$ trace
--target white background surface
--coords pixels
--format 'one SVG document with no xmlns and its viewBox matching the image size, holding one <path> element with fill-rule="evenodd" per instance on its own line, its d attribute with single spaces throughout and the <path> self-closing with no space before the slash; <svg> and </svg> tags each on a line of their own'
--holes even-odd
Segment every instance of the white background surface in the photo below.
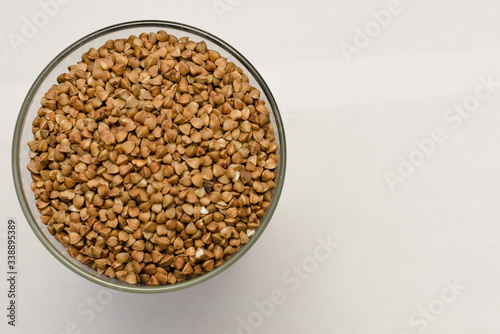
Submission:
<svg viewBox="0 0 500 334">
<path fill-rule="evenodd" d="M 183 1 L 69 1 L 16 52 L 8 38 L 9 34 L 22 34 L 23 18 L 29 21 L 42 9 L 37 1 L 3 1 L 0 13 L 0 99 L 1 103 L 0 156 L 0 222 L 0 333 L 134 333 L 147 332 L 182 333 L 238 333 L 239 317 L 246 319 L 256 311 L 255 303 L 268 298 L 274 289 L 282 290 L 286 298 L 259 326 L 239 333 L 340 333 L 344 334 L 493 333 L 500 332 L 500 241 L 500 112 L 500 86 L 455 130 L 442 118 L 446 111 L 473 94 L 481 76 L 500 79 L 499 1 L 473 0 L 401 0 L 401 12 L 349 63 L 341 52 L 340 42 L 353 44 L 357 26 L 362 29 L 372 20 L 371 11 L 387 8 L 388 0 L 328 1 L 277 1 L 221 0 L 232 9 L 219 15 L 213 0 Z M 233 45 L 252 62 L 268 83 L 284 114 L 288 144 L 287 178 L 281 201 L 270 225 L 255 246 L 233 267 L 207 282 L 183 291 L 157 295 L 112 294 L 112 301 L 89 313 L 88 299 L 104 295 L 103 288 L 84 280 L 64 267 L 48 253 L 29 228 L 16 199 L 9 162 L 14 125 L 24 96 L 37 75 L 60 51 L 84 35 L 111 24 L 138 19 L 160 19 L 182 22 L 207 30 Z M 6 325 L 6 219 L 13 218 L 18 222 L 19 250 L 18 320 L 15 328 Z M 441 128 L 448 139 L 392 192 L 383 175 L 387 172 L 397 172 L 400 156 L 406 158 L 418 148 L 414 141 L 429 138 L 434 128 Z M 312 256 L 319 237 L 330 237 L 341 246 L 292 292 L 292 285 L 281 278 L 292 267 Z M 446 279 L 466 287 L 459 296 L 427 321 L 419 314 L 431 306 L 439 306 Z"/>
</svg>

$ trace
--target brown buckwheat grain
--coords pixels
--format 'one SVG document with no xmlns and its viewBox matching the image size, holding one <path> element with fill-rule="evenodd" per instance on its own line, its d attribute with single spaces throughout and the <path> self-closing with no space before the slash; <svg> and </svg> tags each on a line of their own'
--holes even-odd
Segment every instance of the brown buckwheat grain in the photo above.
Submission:
<svg viewBox="0 0 500 334">
<path fill-rule="evenodd" d="M 32 123 L 33 140 L 29 144 L 31 162 L 27 165 L 33 180 L 31 185 L 41 217 L 49 232 L 64 246 L 71 256 L 102 274 L 132 284 L 162 285 L 175 283 L 201 275 L 220 265 L 242 247 L 254 233 L 270 204 L 278 161 L 278 148 L 269 112 L 257 89 L 250 85 L 248 76 L 236 65 L 213 50 L 208 50 L 205 42 L 196 42 L 161 31 L 122 39 L 110 40 L 97 49 L 92 48 L 81 56 L 82 60 L 60 76 L 41 100 L 41 107 Z"/>
</svg>

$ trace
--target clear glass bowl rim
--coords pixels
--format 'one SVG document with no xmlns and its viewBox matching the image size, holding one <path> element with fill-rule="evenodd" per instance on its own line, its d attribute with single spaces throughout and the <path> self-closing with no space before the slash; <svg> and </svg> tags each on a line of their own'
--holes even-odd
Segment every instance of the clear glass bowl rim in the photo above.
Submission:
<svg viewBox="0 0 500 334">
<path fill-rule="evenodd" d="M 240 53 L 229 44 L 217 37 L 201 29 L 177 22 L 157 20 L 141 20 L 121 23 L 103 28 L 87 35 L 75 42 L 60 53 L 46 66 L 33 83 L 24 100 L 16 122 L 12 147 L 12 166 L 14 183 L 17 196 L 23 212 L 32 230 L 48 251 L 65 266 L 82 277 L 99 285 L 121 291 L 136 293 L 159 293 L 180 290 L 203 282 L 217 275 L 228 268 L 241 258 L 255 243 L 264 231 L 272 217 L 277 206 L 283 188 L 286 166 L 286 145 L 284 128 L 277 104 L 268 86 L 262 77 L 252 64 Z M 22 130 L 25 125 L 27 114 L 35 94 L 47 76 L 57 65 L 63 59 L 79 47 L 84 44 L 109 33 L 131 28 L 140 28 L 142 27 L 156 27 L 160 29 L 176 29 L 199 36 L 201 39 L 208 40 L 222 48 L 246 67 L 252 76 L 259 84 L 269 103 L 269 107 L 274 117 L 279 144 L 279 157 L 278 174 L 275 181 L 275 188 L 272 201 L 256 232 L 245 245 L 228 260 L 218 267 L 207 273 L 189 280 L 171 285 L 153 286 L 121 284 L 105 280 L 81 268 L 72 262 L 57 250 L 50 240 L 45 236 L 28 206 L 27 200 L 22 186 L 21 175 L 21 169 L 26 166 L 20 166 L 19 158 Z"/>
</svg>

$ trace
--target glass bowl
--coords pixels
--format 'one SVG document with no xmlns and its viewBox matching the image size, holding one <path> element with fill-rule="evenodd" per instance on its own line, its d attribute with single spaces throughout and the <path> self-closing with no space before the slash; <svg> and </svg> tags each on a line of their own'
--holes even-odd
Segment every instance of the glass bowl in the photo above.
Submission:
<svg viewBox="0 0 500 334">
<path fill-rule="evenodd" d="M 269 88 L 258 72 L 247 59 L 231 46 L 217 37 L 200 29 L 174 22 L 146 20 L 122 23 L 101 29 L 86 36 L 69 46 L 50 62 L 37 78 L 31 87 L 22 105 L 16 124 L 13 141 L 12 156 L 12 164 L 15 187 L 20 204 L 28 222 L 36 235 L 49 252 L 70 270 L 91 281 L 106 287 L 128 292 L 143 293 L 157 293 L 177 290 L 189 287 L 207 280 L 227 269 L 242 257 L 255 243 L 264 231 L 274 212 L 280 197 L 284 181 L 286 161 L 286 147 L 284 129 L 277 105 Z M 39 213 L 36 207 L 34 194 L 30 188 L 31 176 L 26 167 L 30 160 L 28 143 L 33 137 L 31 130 L 31 122 L 36 117 L 42 97 L 56 81 L 58 75 L 67 72 L 67 67 L 75 64 L 81 60 L 81 55 L 92 47 L 98 47 L 104 44 L 108 39 L 126 38 L 131 35 L 138 35 L 143 32 L 156 32 L 162 29 L 179 38 L 185 36 L 195 41 L 205 40 L 209 49 L 215 50 L 241 68 L 247 73 L 251 85 L 260 90 L 262 94 L 261 98 L 271 111 L 271 121 L 274 127 L 276 140 L 279 146 L 278 154 L 279 161 L 272 201 L 254 234 L 244 246 L 223 264 L 209 272 L 191 279 L 171 285 L 151 286 L 138 284 L 132 285 L 98 273 L 89 267 L 72 258 L 66 250 L 48 231 L 45 225 L 41 222 Z"/>
</svg>

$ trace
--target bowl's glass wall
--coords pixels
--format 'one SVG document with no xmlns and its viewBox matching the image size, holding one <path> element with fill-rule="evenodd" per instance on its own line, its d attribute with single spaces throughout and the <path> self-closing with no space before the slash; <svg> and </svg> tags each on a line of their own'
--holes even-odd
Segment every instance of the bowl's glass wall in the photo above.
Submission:
<svg viewBox="0 0 500 334">
<path fill-rule="evenodd" d="M 160 21 L 145 21 L 125 23 L 100 30 L 80 40 L 61 53 L 42 73 L 32 87 L 23 105 L 16 127 L 13 151 L 13 164 L 16 189 L 20 201 L 27 219 L 38 237 L 51 253 L 69 268 L 84 277 L 102 285 L 121 290 L 133 292 L 161 292 L 183 288 L 200 282 L 214 276 L 232 264 L 246 252 L 262 233 L 275 209 L 283 185 L 286 160 L 283 128 L 277 106 L 266 84 L 250 63 L 231 47 L 213 36 L 195 28 L 185 26 L 180 24 Z M 29 149 L 27 143 L 34 138 L 31 129 L 31 122 L 35 118 L 40 107 L 40 100 L 53 84 L 57 83 L 57 76 L 68 71 L 67 68 L 81 60 L 81 55 L 92 47 L 97 48 L 104 44 L 108 39 L 126 38 L 131 35 L 138 35 L 144 32 L 156 32 L 161 29 L 179 38 L 186 36 L 195 41 L 205 40 L 209 49 L 215 50 L 243 69 L 250 79 L 250 84 L 261 91 L 261 97 L 271 111 L 271 120 L 275 128 L 276 140 L 279 146 L 279 166 L 273 201 L 255 234 L 246 245 L 231 258 L 222 265 L 211 272 L 190 280 L 172 285 L 153 287 L 142 285 L 132 286 L 115 279 L 111 279 L 104 275 L 99 275 L 92 269 L 71 258 L 63 246 L 50 235 L 45 226 L 40 220 L 33 193 L 30 188 L 31 178 L 30 174 L 26 167 L 29 162 Z"/>
</svg>

